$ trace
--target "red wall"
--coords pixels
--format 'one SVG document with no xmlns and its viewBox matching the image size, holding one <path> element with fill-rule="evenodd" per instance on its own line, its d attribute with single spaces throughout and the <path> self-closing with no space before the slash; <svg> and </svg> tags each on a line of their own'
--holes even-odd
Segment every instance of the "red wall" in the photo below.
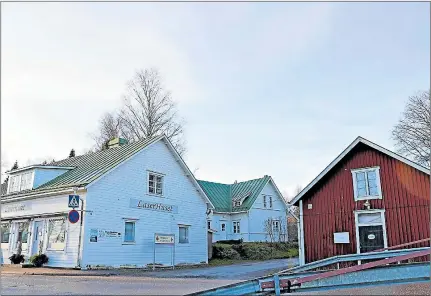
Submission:
<svg viewBox="0 0 431 296">
<path fill-rule="evenodd" d="M 303 210 L 305 257 L 306 263 L 338 255 L 356 253 L 355 210 L 362 210 L 364 201 L 354 202 L 353 183 L 351 169 L 375 166 L 380 166 L 380 177 L 383 199 L 375 200 L 370 200 L 371 209 L 386 209 L 385 213 L 388 247 L 422 239 L 430 238 L 430 176 L 424 173 L 365 145 L 360 143 L 310 191 L 303 198 Z M 349 232 L 350 244 L 333 244 L 333 232 Z M 429 246 L 429 242 L 412 246 L 416 247 Z M 308 209 L 308 203 L 312 203 L 312 209 Z"/>
</svg>

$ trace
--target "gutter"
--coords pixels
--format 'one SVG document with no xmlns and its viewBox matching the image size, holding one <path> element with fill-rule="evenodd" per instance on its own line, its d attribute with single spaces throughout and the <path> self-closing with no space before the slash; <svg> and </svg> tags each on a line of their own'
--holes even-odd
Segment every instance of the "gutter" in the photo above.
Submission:
<svg viewBox="0 0 431 296">
<path fill-rule="evenodd" d="M 49 196 L 62 194 L 67 193 L 73 193 L 74 191 L 73 187 L 68 189 L 66 189 L 58 191 L 52 191 L 37 193 L 20 196 L 7 198 L 3 198 L 1 199 L 1 203 L 5 203 L 17 201 L 21 200 L 37 198 L 41 196 Z M 78 191 L 83 191 L 87 188 L 84 187 L 82 187 L 78 189 L 80 190 Z"/>
</svg>

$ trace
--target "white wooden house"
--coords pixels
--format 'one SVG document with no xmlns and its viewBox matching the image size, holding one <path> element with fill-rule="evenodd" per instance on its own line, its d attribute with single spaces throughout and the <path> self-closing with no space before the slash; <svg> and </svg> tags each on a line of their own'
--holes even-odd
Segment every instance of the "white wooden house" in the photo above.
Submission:
<svg viewBox="0 0 431 296">
<path fill-rule="evenodd" d="M 166 137 L 162 136 L 154 138 L 123 145 L 118 144 L 103 151 L 69 158 L 46 165 L 35 165 L 10 171 L 7 192 L 1 198 L 1 263 L 10 264 L 8 257 L 17 252 L 18 240 L 22 241 L 22 253 L 27 260 L 32 254 L 45 253 L 49 258 L 48 266 L 90 268 L 96 266 L 109 266 L 114 267 L 129 266 L 144 267 L 154 262 L 166 265 L 177 264 L 195 264 L 207 262 L 207 239 L 206 214 L 213 205 L 188 168 Z M 83 210 L 79 222 L 72 224 L 67 220 L 69 195 L 76 194 L 81 198 L 78 210 Z M 175 244 L 155 244 L 155 233 L 162 234 L 174 234 Z M 171 256 L 175 246 L 175 259 Z"/>
</svg>

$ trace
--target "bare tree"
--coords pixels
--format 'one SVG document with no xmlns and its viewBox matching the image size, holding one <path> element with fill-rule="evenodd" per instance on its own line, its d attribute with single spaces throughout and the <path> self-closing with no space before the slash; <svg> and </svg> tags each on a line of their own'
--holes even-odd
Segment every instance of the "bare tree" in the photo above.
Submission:
<svg viewBox="0 0 431 296">
<path fill-rule="evenodd" d="M 131 140 L 138 140 L 152 137 L 160 135 L 164 133 L 181 155 L 185 152 L 185 145 L 183 137 L 183 122 L 178 117 L 176 106 L 171 97 L 171 93 L 163 89 L 159 73 L 153 69 L 146 69 L 137 72 L 134 78 L 128 84 L 127 94 L 124 97 L 124 104 L 119 113 L 119 118 L 121 122 L 121 128 L 125 135 Z"/>
<path fill-rule="evenodd" d="M 277 233 L 278 235 L 278 241 L 281 242 L 286 242 L 288 239 L 288 226 L 287 219 L 283 219 L 282 215 L 278 217 L 279 224 L 279 228 Z"/>
<path fill-rule="evenodd" d="M 264 224 L 264 231 L 267 241 L 269 238 L 269 242 L 273 243 L 274 242 L 277 235 L 276 231 L 274 229 L 273 225 L 273 221 L 276 221 L 272 218 L 269 218 L 265 220 L 263 224 Z"/>
<path fill-rule="evenodd" d="M 431 127 L 430 104 L 430 91 L 425 91 L 410 97 L 406 105 L 401 118 L 392 130 L 392 138 L 396 141 L 396 145 L 399 153 L 411 158 L 418 163 L 426 167 L 430 167 Z"/>
<path fill-rule="evenodd" d="M 96 150 L 101 150 L 107 148 L 108 141 L 114 138 L 121 137 L 128 139 L 122 129 L 122 123 L 120 118 L 115 113 L 107 112 L 100 118 L 98 132 L 92 136 L 96 144 Z"/>
</svg>

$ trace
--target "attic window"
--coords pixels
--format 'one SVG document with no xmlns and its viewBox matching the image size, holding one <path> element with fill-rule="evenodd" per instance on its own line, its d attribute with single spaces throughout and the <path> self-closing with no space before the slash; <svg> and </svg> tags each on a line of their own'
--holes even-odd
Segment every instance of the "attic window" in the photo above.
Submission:
<svg viewBox="0 0 431 296">
<path fill-rule="evenodd" d="M 233 204 L 234 207 L 238 207 L 241 206 L 241 201 L 234 201 Z"/>
</svg>

